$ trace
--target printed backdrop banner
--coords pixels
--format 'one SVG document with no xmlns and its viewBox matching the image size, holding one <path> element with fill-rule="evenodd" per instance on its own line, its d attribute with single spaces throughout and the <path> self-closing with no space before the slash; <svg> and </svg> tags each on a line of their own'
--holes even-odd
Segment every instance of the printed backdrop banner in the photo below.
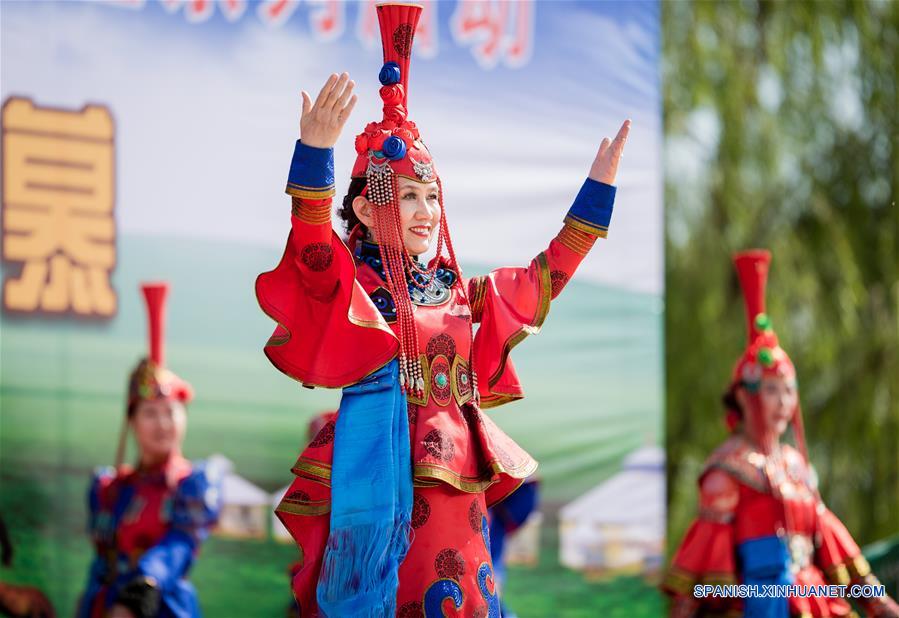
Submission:
<svg viewBox="0 0 899 618">
<path fill-rule="evenodd" d="M 169 280 L 167 363 L 196 387 L 185 450 L 192 459 L 221 455 L 229 461 L 233 505 L 229 538 L 215 537 L 207 543 L 192 574 L 207 616 L 279 615 L 289 600 L 287 569 L 297 550 L 271 540 L 271 495 L 285 486 L 313 414 L 336 407 L 339 392 L 303 389 L 270 366 L 260 350 L 274 326 L 256 306 L 254 277 L 277 264 L 289 228 L 290 202 L 283 192 L 289 160 L 298 133 L 301 88 L 315 95 L 332 72 L 350 72 L 360 100 L 336 147 L 338 199 L 347 186 L 355 136 L 369 120 L 380 119 L 380 42 L 373 2 L 204 0 L 120 1 L 102 3 L 2 3 L 2 339 L 0 343 L 0 511 L 15 550 L 11 566 L 0 570 L 0 581 L 36 586 L 46 593 L 61 615 L 71 615 L 86 578 L 91 551 L 85 532 L 87 483 L 93 467 L 113 463 L 128 373 L 146 351 L 145 320 L 137 285 L 143 280 Z M 659 7 L 656 3 L 480 1 L 425 2 L 412 60 L 409 108 L 439 164 L 457 252 L 468 275 L 503 265 L 526 265 L 556 234 L 604 135 L 612 136 L 626 117 L 634 122 L 619 174 L 619 190 L 609 238 L 601 241 L 553 307 L 542 331 L 513 352 L 527 397 L 490 415 L 541 462 L 542 522 L 538 571 L 521 571 L 520 582 L 540 572 L 540 586 L 519 586 L 513 569 L 506 598 L 527 600 L 535 615 L 566 615 L 566 603 L 539 604 L 559 586 L 576 591 L 570 607 L 602 607 L 624 593 L 651 614 L 661 606 L 641 579 L 606 589 L 559 565 L 558 509 L 620 472 L 627 456 L 661 442 L 663 250 L 660 152 Z M 627 565 L 631 573 L 652 571 L 662 547 L 643 547 Z M 592 568 L 613 572 L 617 564 L 597 539 Z M 659 494 L 658 531 L 664 518 Z"/>
</svg>

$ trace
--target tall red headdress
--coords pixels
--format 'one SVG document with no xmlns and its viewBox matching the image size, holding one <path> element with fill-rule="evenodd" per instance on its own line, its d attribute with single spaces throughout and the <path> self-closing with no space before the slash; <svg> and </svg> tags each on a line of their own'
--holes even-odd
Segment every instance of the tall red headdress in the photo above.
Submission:
<svg viewBox="0 0 899 618">
<path fill-rule="evenodd" d="M 165 367 L 164 343 L 165 339 L 165 316 L 166 300 L 170 285 L 164 282 L 143 283 L 140 288 L 145 301 L 148 323 L 149 355 L 140 361 L 129 377 L 127 413 L 120 439 L 116 459 L 116 466 L 121 465 L 124 456 L 125 438 L 127 433 L 128 419 L 133 413 L 137 404 L 142 400 L 165 399 L 189 404 L 193 397 L 193 391 L 190 385 Z"/>
<path fill-rule="evenodd" d="M 771 255 L 768 250 L 755 249 L 736 253 L 733 259 L 743 295 L 747 324 L 747 347 L 735 365 L 732 377 L 732 387 L 743 387 L 755 400 L 763 377 L 770 376 L 794 380 L 796 374 L 792 361 L 780 345 L 765 309 L 766 287 Z M 791 420 L 797 445 L 805 456 L 805 444 L 800 405 L 797 405 Z M 746 429 L 751 433 L 763 432 L 763 419 L 759 418 L 760 410 L 756 400 L 751 411 L 746 411 L 753 417 L 743 419 L 746 423 Z"/>
<path fill-rule="evenodd" d="M 384 64 L 379 74 L 381 84 L 380 93 L 383 103 L 382 121 L 369 123 L 355 141 L 357 156 L 352 173 L 353 178 L 366 178 L 365 196 L 373 205 L 374 230 L 380 249 L 388 287 L 396 305 L 400 334 L 400 375 L 404 388 L 419 394 L 423 391 L 424 381 L 419 359 L 419 348 L 408 285 L 425 287 L 441 263 L 459 272 L 446 221 L 443 191 L 431 154 L 421 139 L 420 133 L 415 123 L 408 119 L 408 97 L 410 62 L 414 36 L 422 7 L 409 4 L 386 4 L 377 6 L 382 42 Z M 404 245 L 398 200 L 398 180 L 400 176 L 422 183 L 438 183 L 441 216 L 435 257 L 425 269 L 409 255 Z M 449 255 L 443 256 L 444 246 Z"/>
</svg>

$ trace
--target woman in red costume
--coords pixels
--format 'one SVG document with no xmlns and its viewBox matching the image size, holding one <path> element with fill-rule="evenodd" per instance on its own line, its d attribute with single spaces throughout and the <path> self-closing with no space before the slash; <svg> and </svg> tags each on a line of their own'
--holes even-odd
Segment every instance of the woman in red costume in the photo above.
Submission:
<svg viewBox="0 0 899 618">
<path fill-rule="evenodd" d="M 855 542 L 837 517 L 826 508 L 819 493 L 814 472 L 807 460 L 794 365 L 779 344 L 765 311 L 764 300 L 770 255 L 768 251 L 754 250 L 736 254 L 734 261 L 744 296 L 748 326 L 748 346 L 734 368 L 731 384 L 724 399 L 732 434 L 709 458 L 700 477 L 700 511 L 676 553 L 663 587 L 673 598 L 671 616 L 741 615 L 766 618 L 850 616 L 851 608 L 845 599 L 822 596 L 771 598 L 696 598 L 694 586 L 726 584 L 791 584 L 802 586 L 863 584 L 879 585 Z M 899 609 L 888 595 L 857 599 L 869 616 L 899 616 Z M 789 424 L 798 447 L 780 442 Z"/>
<path fill-rule="evenodd" d="M 89 493 L 89 529 L 97 551 L 77 614 L 78 618 L 198 618 L 201 614 L 195 592 L 187 577 L 200 544 L 217 518 L 220 507 L 220 474 L 202 462 L 191 462 L 182 456 L 181 447 L 186 431 L 186 405 L 192 398 L 192 387 L 165 367 L 163 350 L 165 299 L 169 285 L 161 283 L 142 285 L 149 317 L 150 355 L 141 361 L 130 376 L 126 417 L 120 439 L 115 468 L 102 469 L 95 474 Z M 122 464 L 128 430 L 133 433 L 138 449 L 138 463 L 134 468 Z"/>
<path fill-rule="evenodd" d="M 326 425 L 299 456 L 292 470 L 296 478 L 276 512 L 298 543 L 304 559 L 292 582 L 302 616 L 443 616 L 445 612 L 468 616 L 500 616 L 490 556 L 486 509 L 509 494 L 536 469 L 536 462 L 480 411 L 524 396 L 509 355 L 512 348 L 541 327 L 550 306 L 598 237 L 606 236 L 616 189 L 612 186 L 630 123 L 626 122 L 614 140 L 604 139 L 584 185 L 550 246 L 524 268 L 501 268 L 485 276 L 463 278 L 448 231 L 443 189 L 433 160 L 408 112 L 409 62 L 420 6 L 382 4 L 378 9 L 385 63 L 380 73 L 383 120 L 368 124 L 355 141 L 357 157 L 341 214 L 352 228 L 345 243 L 330 227 L 334 186 L 332 149 L 356 101 L 348 75 L 332 75 L 314 102 L 304 91 L 300 139 L 296 148 L 286 191 L 292 196 L 291 232 L 280 265 L 257 279 L 257 296 L 263 310 L 279 324 L 264 351 L 277 368 L 305 385 L 344 388 L 337 420 Z M 418 259 L 432 248 L 437 255 L 426 264 Z"/>
</svg>

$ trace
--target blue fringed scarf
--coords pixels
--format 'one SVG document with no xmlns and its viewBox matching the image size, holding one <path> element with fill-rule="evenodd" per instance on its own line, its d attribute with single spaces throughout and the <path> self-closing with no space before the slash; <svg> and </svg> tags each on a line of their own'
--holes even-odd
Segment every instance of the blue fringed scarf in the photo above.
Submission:
<svg viewBox="0 0 899 618">
<path fill-rule="evenodd" d="M 330 532 L 317 587 L 317 599 L 321 613 L 331 618 L 379 618 L 395 616 L 399 567 L 408 551 L 412 502 L 411 460 L 406 398 L 400 389 L 398 363 L 394 360 L 359 383 L 344 389 L 336 424 L 332 466 Z"/>
</svg>

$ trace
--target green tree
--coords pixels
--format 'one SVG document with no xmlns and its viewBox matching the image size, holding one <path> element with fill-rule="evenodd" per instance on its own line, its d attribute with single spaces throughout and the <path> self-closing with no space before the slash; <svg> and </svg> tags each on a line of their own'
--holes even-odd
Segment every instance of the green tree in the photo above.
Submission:
<svg viewBox="0 0 899 618">
<path fill-rule="evenodd" d="M 768 291 L 768 311 L 776 331 L 797 368 L 811 460 L 819 472 L 823 497 L 861 544 L 899 532 L 899 212 L 895 203 L 899 185 L 899 2 L 735 2 L 663 2 L 665 136 L 666 140 L 667 420 L 669 491 L 669 546 L 674 549 L 696 511 L 696 478 L 704 459 L 726 435 L 720 398 L 745 341 L 743 306 L 730 258 L 734 251 L 755 247 L 771 248 L 773 255 Z"/>
</svg>

